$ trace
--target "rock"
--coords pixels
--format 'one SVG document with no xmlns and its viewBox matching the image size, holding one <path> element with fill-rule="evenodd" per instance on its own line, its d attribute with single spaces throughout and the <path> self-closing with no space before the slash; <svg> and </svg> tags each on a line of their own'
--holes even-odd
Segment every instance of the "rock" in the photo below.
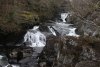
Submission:
<svg viewBox="0 0 100 67">
<path fill-rule="evenodd" d="M 14 67 L 12 65 L 8 65 L 7 67 Z"/>
<path fill-rule="evenodd" d="M 96 45 L 100 44 L 100 42 L 99 42 L 100 40 L 96 40 L 96 39 L 89 37 L 77 37 L 79 38 L 73 37 L 49 37 L 47 40 L 47 44 L 44 48 L 43 52 L 40 54 L 39 59 L 39 63 L 46 62 L 46 66 L 50 66 L 50 67 L 52 66 L 57 67 L 55 66 L 60 67 L 65 67 L 63 66 L 67 67 L 65 66 L 74 67 L 76 66 L 74 65 L 78 66 L 79 65 L 75 65 L 82 61 L 99 61 L 99 46 Z"/>
<path fill-rule="evenodd" d="M 0 64 L 1 66 L 5 66 L 8 65 L 8 58 L 6 56 L 0 55 Z"/>
<path fill-rule="evenodd" d="M 88 46 L 83 46 L 82 51 L 80 55 L 80 60 L 96 60 L 95 53 L 95 51 L 93 50 L 94 49 Z"/>
<path fill-rule="evenodd" d="M 81 0 L 69 0 L 72 7 L 70 19 L 69 17 L 70 21 L 71 19 L 70 23 L 74 23 L 72 24 L 76 25 L 77 29 L 78 28 L 77 32 L 81 35 L 88 36 L 93 36 L 99 38 L 100 38 L 100 29 L 99 31 L 100 22 L 99 24 L 100 18 L 99 20 L 100 15 L 99 4 L 100 4 L 99 0 L 94 0 L 96 1 L 92 0 L 88 0 L 90 1 L 86 0 L 85 1 L 83 0 L 79 1 Z"/>
<path fill-rule="evenodd" d="M 78 63 L 74 66 L 77 67 L 100 67 L 100 62 L 90 61 L 82 61 Z"/>
<path fill-rule="evenodd" d="M 43 62 L 39 63 L 40 67 L 45 67 L 46 66 L 46 62 Z"/>
</svg>

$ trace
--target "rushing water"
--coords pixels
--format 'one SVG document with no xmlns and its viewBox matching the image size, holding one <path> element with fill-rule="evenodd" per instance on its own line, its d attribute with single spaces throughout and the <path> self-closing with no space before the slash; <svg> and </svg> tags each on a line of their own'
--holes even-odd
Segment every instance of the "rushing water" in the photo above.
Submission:
<svg viewBox="0 0 100 67">
<path fill-rule="evenodd" d="M 1 66 L 0 67 L 2 66 L 3 67 L 7 67 L 11 64 L 8 63 L 8 60 L 6 56 L 0 55 L 0 64 Z M 19 65 L 11 65 L 11 67 L 19 67 Z"/>
<path fill-rule="evenodd" d="M 53 34 L 51 35 L 58 36 L 73 36 L 78 37 L 80 36 L 75 33 L 76 28 L 72 27 L 72 24 L 68 24 L 65 19 L 67 19 L 70 13 L 61 13 L 61 17 L 62 21 L 58 22 L 57 20 L 56 22 L 51 24 L 52 25 L 47 25 L 47 27 L 49 31 L 49 33 L 47 30 L 47 33 L 46 31 L 44 35 L 44 32 L 39 30 L 39 27 L 41 26 L 34 26 L 33 29 L 28 30 L 24 37 L 24 42 L 28 42 L 27 46 L 31 47 L 36 50 L 35 51 L 34 53 L 33 51 L 33 57 L 37 57 L 39 53 L 41 53 L 46 44 L 46 37 L 49 36 L 45 34 L 52 33 L 49 35 Z M 35 58 L 34 60 L 36 60 Z M 35 63 L 37 63 L 36 61 Z"/>
<path fill-rule="evenodd" d="M 58 35 L 56 34 L 56 31 L 60 34 L 60 36 L 75 36 L 75 37 L 79 37 L 80 36 L 75 33 L 75 30 L 77 29 L 71 26 L 72 24 L 69 24 L 66 22 L 66 20 L 64 20 L 67 19 L 70 13 L 61 13 L 61 19 L 62 19 L 62 21 L 61 22 L 57 22 L 57 20 L 53 26 L 51 26 L 51 28 L 49 28 L 53 35 Z M 56 31 L 54 31 L 55 29 Z M 64 21 L 62 22 L 62 21 Z M 66 23 L 65 22 L 66 22 Z"/>
<path fill-rule="evenodd" d="M 70 13 L 61 13 L 61 18 L 63 22 L 66 22 L 66 20 L 64 19 L 68 18 L 69 14 Z"/>
<path fill-rule="evenodd" d="M 40 27 L 38 26 L 34 26 L 33 29 L 29 30 L 25 36 L 24 38 L 24 42 L 30 42 L 31 46 L 30 44 L 30 47 L 44 47 L 46 43 L 46 36 L 40 32 L 38 28 Z"/>
<path fill-rule="evenodd" d="M 33 29 L 29 30 L 24 37 L 24 42 L 29 42 L 30 43 L 29 46 L 34 48 L 37 53 L 41 53 L 41 52 L 43 48 L 46 44 L 46 36 L 43 34 L 41 34 L 43 33 L 39 31 L 39 26 L 34 26 Z"/>
<path fill-rule="evenodd" d="M 55 36 L 73 36 L 78 37 L 80 36 L 75 33 L 76 28 L 72 27 L 72 24 L 68 24 L 66 21 L 66 20 L 68 17 L 70 13 L 61 13 L 61 17 L 62 21 L 58 22 L 57 20 L 55 23 L 51 23 L 51 25 L 47 25 L 46 28 L 48 28 L 49 31 L 45 32 L 45 33 L 44 35 L 44 32 L 43 32 L 39 30 L 40 26 L 34 26 L 33 29 L 28 30 L 24 37 L 24 43 L 29 43 L 25 45 L 29 47 L 31 47 L 36 51 L 34 52 L 33 53 L 33 57 L 30 59 L 35 62 L 31 64 L 33 64 L 34 65 L 34 67 L 37 62 L 37 58 L 35 57 L 37 57 L 39 53 L 41 53 L 46 44 L 46 38 L 48 35 L 46 35 L 46 34 L 51 33 L 49 35 L 51 35 L 51 34 Z M 10 64 L 7 62 L 6 63 L 7 59 L 4 61 L 2 61 L 2 58 L 4 58 L 4 56 L 0 55 L 0 65 L 2 65 L 2 67 L 6 67 Z M 20 66 L 14 65 L 11 66 L 14 67 L 18 67 Z"/>
<path fill-rule="evenodd" d="M 53 26 L 49 26 L 48 24 L 47 28 L 48 28 L 50 32 L 45 32 L 48 33 L 52 32 L 51 33 L 55 36 L 57 36 L 57 31 L 60 35 L 61 36 L 73 36 L 78 37 L 80 36 L 75 33 L 76 28 L 75 28 L 71 26 L 73 24 L 68 24 L 65 19 L 67 19 L 67 17 L 68 17 L 70 13 L 61 13 L 61 17 L 62 21 L 61 22 L 57 22 L 57 21 L 53 24 L 51 25 Z M 36 48 L 38 47 L 41 48 L 39 47 L 43 48 L 46 44 L 46 35 L 42 34 L 44 33 L 39 30 L 39 26 L 34 26 L 33 29 L 28 30 L 24 37 L 24 42 L 29 42 L 29 46 L 32 47 Z M 42 50 L 38 51 L 36 51 L 40 53 L 41 51 Z"/>
<path fill-rule="evenodd" d="M 73 36 L 78 37 L 80 36 L 75 33 L 76 28 L 75 28 L 71 26 L 73 24 L 68 24 L 65 19 L 67 19 L 70 13 L 61 13 L 61 17 L 62 21 L 61 22 L 57 22 L 57 20 L 54 24 L 53 22 L 51 26 L 47 25 L 47 29 L 48 28 L 50 32 L 46 32 L 46 34 L 51 32 L 53 34 L 51 35 L 58 36 L 58 34 L 59 32 L 59 36 Z M 24 37 L 24 42 L 29 42 L 28 46 L 33 47 L 37 53 L 41 53 L 41 52 L 43 48 L 46 44 L 46 35 L 42 34 L 44 33 L 39 30 L 39 26 L 34 26 L 33 29 L 28 30 Z"/>
</svg>

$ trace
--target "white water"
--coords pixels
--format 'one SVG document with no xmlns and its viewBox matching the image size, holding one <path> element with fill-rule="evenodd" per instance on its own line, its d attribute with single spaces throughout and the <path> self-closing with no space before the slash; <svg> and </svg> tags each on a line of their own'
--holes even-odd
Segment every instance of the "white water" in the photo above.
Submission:
<svg viewBox="0 0 100 67">
<path fill-rule="evenodd" d="M 46 32 L 49 33 L 51 32 L 54 36 L 57 36 L 57 32 L 62 36 L 71 36 L 78 37 L 80 36 L 75 33 L 76 28 L 75 28 L 71 26 L 73 24 L 69 24 L 65 23 L 67 21 L 64 19 L 67 19 L 70 13 L 61 13 L 61 20 L 62 18 L 63 22 L 56 22 L 51 26 L 47 26 L 50 32 Z M 24 37 L 24 42 L 29 42 L 30 43 L 29 46 L 32 47 L 44 47 L 46 44 L 46 35 L 45 35 L 40 31 L 39 30 L 39 26 L 34 26 L 32 30 L 31 28 L 29 31 L 28 30 Z M 55 32 L 55 30 L 56 30 L 56 31 Z"/>
<path fill-rule="evenodd" d="M 8 67 L 10 64 L 9 65 L 8 60 L 6 56 L 0 55 L 0 65 L 3 67 Z M 19 67 L 19 65 L 10 65 L 13 67 Z"/>
<path fill-rule="evenodd" d="M 33 29 L 29 30 L 24 37 L 24 42 L 30 42 L 30 47 L 44 47 L 46 44 L 46 36 L 40 32 L 38 28 L 40 27 L 38 26 L 34 26 Z"/>
<path fill-rule="evenodd" d="M 29 42 L 28 46 L 33 47 L 34 47 L 37 53 L 40 53 L 45 45 L 46 45 L 46 35 L 45 35 L 39 30 L 39 26 L 34 26 L 33 29 L 28 30 L 24 37 L 24 42 Z M 76 28 L 75 28 L 71 26 L 73 24 L 67 24 L 65 19 L 67 19 L 70 13 L 61 13 L 61 20 L 62 18 L 63 22 L 56 22 L 51 26 L 47 26 L 50 32 L 45 32 L 48 33 L 52 32 L 51 33 L 55 36 L 57 36 L 57 32 L 58 34 L 59 32 L 60 36 L 71 36 L 78 37 L 80 36 L 75 33 Z"/>
<path fill-rule="evenodd" d="M 0 54 L 0 61 L 3 57 L 2 54 L 1 56 Z"/>
<path fill-rule="evenodd" d="M 18 65 L 10 65 L 13 67 L 21 67 Z M 9 65 L 9 64 L 5 66 L 3 67 L 8 67 Z"/>
<path fill-rule="evenodd" d="M 70 30 L 69 34 L 66 34 L 66 36 L 71 36 L 78 37 L 80 36 L 75 33 L 76 28 L 72 28 L 72 30 L 70 27 L 69 31 Z"/>
<path fill-rule="evenodd" d="M 61 18 L 63 22 L 56 22 L 51 26 L 47 26 L 47 28 L 48 28 L 50 32 L 46 32 L 45 31 L 45 35 L 43 34 L 44 32 L 42 32 L 39 30 L 39 26 L 34 26 L 33 29 L 28 30 L 24 37 L 24 42 L 28 42 L 29 43 L 28 46 L 34 48 L 35 50 L 35 52 L 33 52 L 33 57 L 37 57 L 39 52 L 40 53 L 41 53 L 43 49 L 46 44 L 46 36 L 49 36 L 47 35 L 46 34 L 51 33 L 53 34 L 51 35 L 57 36 L 57 33 L 61 35 L 59 36 L 73 36 L 78 37 L 80 36 L 75 33 L 76 28 L 75 28 L 71 26 L 73 24 L 67 24 L 65 19 L 68 18 L 69 14 L 70 13 L 61 13 Z"/>
<path fill-rule="evenodd" d="M 56 33 L 52 27 L 48 26 L 49 29 L 54 36 L 56 36 Z"/>
<path fill-rule="evenodd" d="M 62 36 L 71 36 L 78 37 L 80 36 L 75 33 L 76 28 L 75 28 L 71 26 L 73 24 L 67 24 L 65 19 L 67 19 L 70 13 L 61 13 L 61 20 L 62 18 L 63 22 L 55 22 L 55 24 L 50 28 L 49 29 L 55 37 L 57 35 L 53 29 L 54 29 Z"/>
<path fill-rule="evenodd" d="M 69 13 L 61 13 L 61 20 L 62 18 L 63 22 L 66 22 L 65 18 L 66 19 L 68 17 Z"/>
</svg>

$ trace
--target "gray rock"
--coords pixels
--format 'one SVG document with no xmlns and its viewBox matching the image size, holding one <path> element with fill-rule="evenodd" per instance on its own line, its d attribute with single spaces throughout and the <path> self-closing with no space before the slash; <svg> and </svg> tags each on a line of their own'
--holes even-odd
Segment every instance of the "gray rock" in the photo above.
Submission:
<svg viewBox="0 0 100 67">
<path fill-rule="evenodd" d="M 77 67 L 100 67 L 100 62 L 88 61 L 82 61 L 78 63 L 74 66 Z"/>
</svg>

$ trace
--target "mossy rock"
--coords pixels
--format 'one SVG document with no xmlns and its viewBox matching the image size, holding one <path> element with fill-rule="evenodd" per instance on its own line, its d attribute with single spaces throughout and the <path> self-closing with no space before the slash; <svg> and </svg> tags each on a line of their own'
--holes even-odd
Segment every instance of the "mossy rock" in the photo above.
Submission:
<svg viewBox="0 0 100 67">
<path fill-rule="evenodd" d="M 37 14 L 35 13 L 30 12 L 26 11 L 24 11 L 19 15 L 22 17 L 26 20 L 31 20 L 34 19 L 32 20 L 36 19 L 34 18 L 39 19 Z"/>
</svg>

